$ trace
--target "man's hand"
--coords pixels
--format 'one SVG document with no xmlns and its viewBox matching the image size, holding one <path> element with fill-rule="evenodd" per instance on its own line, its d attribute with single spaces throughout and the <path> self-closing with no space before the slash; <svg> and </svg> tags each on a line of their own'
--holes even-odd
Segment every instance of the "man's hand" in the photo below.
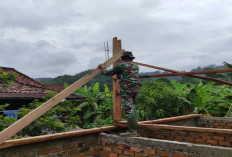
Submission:
<svg viewBox="0 0 232 157">
<path fill-rule="evenodd" d="M 99 64 L 98 67 L 99 68 L 102 70 L 106 69 L 104 68 L 106 67 L 102 64 Z"/>
</svg>

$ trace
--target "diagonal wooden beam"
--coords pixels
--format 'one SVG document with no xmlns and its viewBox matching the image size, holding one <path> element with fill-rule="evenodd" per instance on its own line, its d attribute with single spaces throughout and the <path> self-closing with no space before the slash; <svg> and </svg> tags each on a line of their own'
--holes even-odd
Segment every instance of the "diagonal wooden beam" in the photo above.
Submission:
<svg viewBox="0 0 232 157">
<path fill-rule="evenodd" d="M 223 84 L 232 85 L 232 83 L 228 81 L 221 80 L 213 78 L 206 77 L 198 75 L 187 75 L 185 76 L 193 77 L 206 80 L 209 81 L 217 82 L 218 83 Z M 161 70 L 170 72 L 175 73 L 180 73 L 180 71 L 178 71 L 170 69 L 160 67 L 146 64 L 141 63 L 137 62 L 133 62 L 139 65 L 152 68 Z"/>
<path fill-rule="evenodd" d="M 140 75 L 141 78 L 156 77 L 160 77 L 175 76 L 183 76 L 187 75 L 202 74 L 217 73 L 232 72 L 232 68 L 228 69 L 224 69 L 210 70 L 198 71 L 190 72 L 186 72 L 172 73 L 158 74 L 144 75 Z"/>
<path fill-rule="evenodd" d="M 77 81 L 67 88 L 62 91 L 58 94 L 50 99 L 40 106 L 27 114 L 27 115 L 20 119 L 4 130 L 0 133 L 0 144 L 1 144 L 21 130 L 37 119 L 46 112 L 56 105 L 75 91 L 81 87 L 92 79 L 101 72 L 101 69 L 100 68 L 96 68 L 86 75 Z M 124 52 L 124 50 L 121 50 L 120 52 L 115 55 L 110 59 L 107 61 L 103 63 L 104 67 L 108 67 L 120 58 Z"/>
</svg>

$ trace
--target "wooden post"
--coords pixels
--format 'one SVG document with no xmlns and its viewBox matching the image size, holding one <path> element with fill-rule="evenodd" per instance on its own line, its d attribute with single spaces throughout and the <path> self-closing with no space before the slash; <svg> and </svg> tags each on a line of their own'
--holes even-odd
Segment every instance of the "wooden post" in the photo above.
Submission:
<svg viewBox="0 0 232 157">
<path fill-rule="evenodd" d="M 113 118 L 114 122 L 121 121 L 122 117 L 121 110 L 120 95 L 119 94 L 120 90 L 119 81 L 116 75 L 115 75 L 112 77 L 113 81 Z M 117 55 L 118 51 L 119 53 L 121 49 L 121 40 L 117 40 L 117 37 L 113 38 L 113 56 Z M 119 61 L 116 61 L 113 65 L 113 66 L 117 66 L 115 65 L 118 64 Z"/>
<path fill-rule="evenodd" d="M 77 81 L 75 82 L 70 86 L 65 89 L 55 96 L 53 97 L 37 108 L 30 112 L 25 116 L 17 121 L 7 128 L 1 132 L 0 133 L 0 144 L 1 144 L 21 130 L 27 126 L 32 122 L 37 119 L 42 115 L 60 102 L 85 84 L 92 79 L 98 74 L 102 71 L 101 70 L 100 68 L 96 68 Z M 104 67 L 108 67 L 115 62 L 121 57 L 124 52 L 124 50 L 123 50 L 119 52 L 110 59 L 104 63 L 103 62 Z"/>
</svg>

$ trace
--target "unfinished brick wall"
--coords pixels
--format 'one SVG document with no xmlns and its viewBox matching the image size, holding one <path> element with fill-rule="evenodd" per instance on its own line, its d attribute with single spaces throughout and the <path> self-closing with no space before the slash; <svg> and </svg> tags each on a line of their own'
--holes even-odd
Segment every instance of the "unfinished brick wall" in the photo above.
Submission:
<svg viewBox="0 0 232 157">
<path fill-rule="evenodd" d="M 52 136 L 49 135 L 49 140 L 46 136 L 36 137 L 33 143 L 30 140 L 34 138 L 28 138 L 25 140 L 18 140 L 15 145 L 10 141 L 0 146 L 0 157 L 75 157 L 94 156 L 98 157 L 105 156 L 116 157 L 131 156 L 144 157 L 142 156 L 157 157 L 220 157 L 229 157 L 232 153 L 232 143 L 231 130 L 224 129 L 228 131 L 224 134 L 217 133 L 211 130 L 225 130 L 221 129 L 207 129 L 212 131 L 211 132 L 201 133 L 198 131 L 191 130 L 181 131 L 171 130 L 172 121 L 166 125 L 160 124 L 159 126 L 163 125 L 166 129 L 151 129 L 139 128 L 139 133 L 140 137 L 123 137 L 115 135 L 119 128 L 113 126 L 106 128 L 90 129 L 67 133 L 63 134 L 63 133 Z M 174 121 L 175 125 L 187 124 L 190 125 L 199 125 L 195 118 L 193 119 L 186 119 L 182 121 Z M 106 129 L 112 129 L 110 133 L 114 130 L 114 134 L 110 134 L 100 133 Z M 206 119 L 200 121 L 202 126 L 206 120 Z M 188 127 L 180 127 L 184 129 Z M 188 128 L 194 128 L 193 126 Z M 30 144 L 24 144 L 30 142 Z M 59 139 L 55 138 L 59 137 Z"/>
<path fill-rule="evenodd" d="M 214 117 L 199 117 L 198 120 L 198 126 L 202 127 L 215 128 L 231 129 L 232 129 L 232 118 L 228 118 Z"/>
<path fill-rule="evenodd" d="M 169 141 L 165 140 L 152 139 L 139 137 L 123 137 L 101 133 L 98 140 L 98 144 L 97 149 L 99 156 L 116 157 L 123 157 L 128 156 L 139 157 L 143 157 L 147 156 L 152 157 L 220 157 L 229 157 L 232 153 L 232 149 L 230 148 L 216 147 L 211 146 L 194 144 L 190 144 L 182 142 Z"/>
<path fill-rule="evenodd" d="M 0 157 L 78 157 L 95 156 L 96 154 L 96 146 L 97 136 L 96 134 L 94 135 L 89 135 L 78 137 L 67 138 L 56 140 L 47 141 L 28 145 L 24 145 L 13 147 L 2 149 L 0 151 Z"/>
<path fill-rule="evenodd" d="M 232 147 L 232 137 L 228 135 L 225 135 L 213 133 L 197 133 L 193 131 L 194 132 L 189 132 L 169 130 L 156 130 L 140 129 L 139 132 L 139 136 L 144 137 L 152 138 L 157 139 L 162 139 L 175 141 L 186 142 L 194 143 L 211 145 L 215 146 Z"/>
<path fill-rule="evenodd" d="M 232 139 L 231 135 L 222 134 L 216 133 L 202 133 L 194 132 L 194 128 L 191 132 L 189 131 L 179 131 L 171 130 L 157 129 L 153 130 L 143 129 L 139 129 L 139 134 L 141 137 L 145 137 L 157 139 L 163 139 L 175 141 L 203 144 L 215 146 L 232 147 Z M 232 118 L 211 117 L 205 117 L 201 116 L 201 117 L 172 121 L 165 123 L 161 123 L 167 125 L 179 126 L 206 127 L 211 128 L 228 129 L 232 129 Z"/>
<path fill-rule="evenodd" d="M 152 157 L 220 157 L 227 157 L 232 154 L 232 148 L 219 147 L 203 145 L 195 144 L 191 144 L 184 142 L 171 141 L 155 139 L 139 137 L 123 137 L 111 134 L 102 133 L 98 134 L 95 134 L 65 138 L 55 140 L 45 141 L 37 143 L 28 144 L 6 148 L 0 149 L 0 156 L 3 157 L 89 157 L 102 157 L 106 156 L 113 157 L 123 157 L 127 156 L 143 157 L 147 156 Z"/>
</svg>

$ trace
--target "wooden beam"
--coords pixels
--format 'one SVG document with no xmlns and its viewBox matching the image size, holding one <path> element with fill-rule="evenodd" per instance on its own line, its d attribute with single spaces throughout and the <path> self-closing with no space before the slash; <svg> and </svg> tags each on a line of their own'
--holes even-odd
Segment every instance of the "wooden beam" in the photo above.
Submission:
<svg viewBox="0 0 232 157">
<path fill-rule="evenodd" d="M 187 75 L 185 76 L 193 77 L 206 80 L 209 81 L 217 82 L 217 83 L 221 84 L 225 84 L 232 85 L 232 83 L 228 81 L 220 80 L 215 78 L 211 78 L 203 76 L 197 75 Z M 133 62 L 139 65 L 155 69 L 157 69 L 170 72 L 174 73 L 178 73 L 181 71 L 178 71 L 170 69 L 160 67 L 146 64 L 141 63 L 137 62 Z"/>
<path fill-rule="evenodd" d="M 210 128 L 195 127 L 181 126 L 164 125 L 156 124 L 138 124 L 138 126 L 139 128 L 155 130 L 159 129 L 166 130 L 171 130 L 180 131 L 189 132 L 206 133 L 212 133 L 223 134 L 232 135 L 232 129 L 226 129 Z"/>
<path fill-rule="evenodd" d="M 77 81 L 67 88 L 62 91 L 58 94 L 50 99 L 40 106 L 27 114 L 27 115 L 20 119 L 4 130 L 0 133 L 0 144 L 7 140 L 7 139 L 11 137 L 38 118 L 46 112 L 56 105 L 75 91 L 81 87 L 93 78 L 98 74 L 101 73 L 101 69 L 100 68 L 96 68 L 86 75 Z M 121 51 L 103 64 L 106 68 L 112 64 L 120 58 L 124 52 L 124 50 Z"/>
<path fill-rule="evenodd" d="M 120 88 L 119 81 L 116 75 L 115 75 L 112 77 L 113 81 L 113 120 L 114 122 L 119 121 L 121 121 L 122 117 L 121 108 L 120 98 L 119 91 L 120 93 Z M 118 54 L 117 53 L 121 50 L 121 40 L 117 40 L 117 37 L 113 38 L 113 56 Z M 112 65 L 115 66 L 119 63 L 119 60 L 117 61 Z"/>
<path fill-rule="evenodd" d="M 140 78 L 144 78 L 157 77 L 161 77 L 176 76 L 190 75 L 197 74 L 201 74 L 216 73 L 221 73 L 228 72 L 232 72 L 232 68 L 228 68 L 230 69 L 225 69 L 209 70 L 200 71 L 188 72 L 183 72 L 173 73 L 161 74 L 145 75 L 140 75 Z"/>
<path fill-rule="evenodd" d="M 160 124 L 164 123 L 171 122 L 175 121 L 188 119 L 195 118 L 202 116 L 201 114 L 193 114 L 191 115 L 178 116 L 174 117 L 166 118 L 153 120 L 147 121 L 141 121 L 137 123 L 139 124 Z M 123 121 L 117 121 L 119 122 L 115 123 L 115 126 L 126 128 L 127 126 L 127 122 Z"/>
<path fill-rule="evenodd" d="M 186 115 L 173 117 L 160 119 L 148 121 L 142 121 L 138 124 L 158 124 L 170 122 L 182 120 L 188 119 L 195 118 L 202 116 L 201 114 L 193 114 L 189 115 Z"/>
<path fill-rule="evenodd" d="M 12 140 L 8 140 L 0 145 L 0 149 L 17 146 L 28 144 L 43 142 L 58 139 L 72 137 L 76 136 L 80 136 L 85 135 L 98 133 L 106 131 L 111 131 L 117 129 L 117 127 L 115 126 L 109 126 L 105 127 L 95 128 L 82 130 L 66 132 L 62 133 L 58 133 L 49 135 L 38 136 L 26 138 Z"/>
</svg>

